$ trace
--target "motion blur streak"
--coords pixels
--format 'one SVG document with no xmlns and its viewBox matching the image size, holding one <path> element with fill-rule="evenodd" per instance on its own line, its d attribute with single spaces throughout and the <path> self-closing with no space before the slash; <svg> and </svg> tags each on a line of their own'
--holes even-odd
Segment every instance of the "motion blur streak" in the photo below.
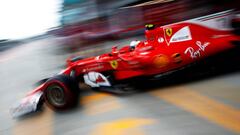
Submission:
<svg viewBox="0 0 240 135">
<path fill-rule="evenodd" d="M 49 108 L 45 107 L 45 109 L 41 114 L 36 116 L 37 117 L 32 117 L 23 119 L 16 122 L 13 131 L 13 135 L 52 135 L 53 133 L 53 112 Z"/>
<path fill-rule="evenodd" d="M 82 98 L 80 102 L 84 104 L 90 103 L 94 101 L 98 101 L 103 99 L 109 97 L 109 95 L 104 93 L 100 93 L 96 94 L 93 94 L 83 97 L 83 100 Z"/>
<path fill-rule="evenodd" d="M 27 47 L 29 46 L 27 43 L 26 45 L 22 45 L 11 49 L 4 52 L 0 52 L 0 63 L 3 62 L 8 61 L 15 58 L 19 57 L 27 52 L 32 51 L 31 48 Z M 25 50 L 23 51 L 20 50 Z"/>
<path fill-rule="evenodd" d="M 158 97 L 171 103 L 177 106 L 193 113 L 201 117 L 203 117 L 222 126 L 234 131 L 238 133 L 240 133 L 240 110 L 238 110 L 229 106 L 223 104 L 214 100 L 210 99 L 207 97 L 191 90 L 185 87 L 174 87 L 171 89 L 164 90 L 153 92 L 152 93 L 153 95 Z"/>
<path fill-rule="evenodd" d="M 86 113 L 88 115 L 97 115 L 97 114 L 109 112 L 113 110 L 120 109 L 122 107 L 120 103 L 112 96 L 110 96 L 106 94 L 94 94 L 89 96 L 83 97 L 81 104 L 82 103 L 84 103 L 84 113 Z"/>
<path fill-rule="evenodd" d="M 144 132 L 140 127 L 147 125 L 153 124 L 155 121 L 151 119 L 137 118 L 127 118 L 125 119 L 117 120 L 105 123 L 99 124 L 96 129 L 96 130 L 93 131 L 91 135 L 125 135 L 126 133 L 130 135 L 144 135 Z"/>
</svg>

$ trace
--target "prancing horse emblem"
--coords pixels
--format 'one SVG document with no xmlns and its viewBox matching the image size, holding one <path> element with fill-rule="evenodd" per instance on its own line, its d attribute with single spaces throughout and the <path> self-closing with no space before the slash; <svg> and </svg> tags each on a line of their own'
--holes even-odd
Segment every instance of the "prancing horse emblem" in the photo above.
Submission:
<svg viewBox="0 0 240 135">
<path fill-rule="evenodd" d="M 111 61 L 110 60 L 110 64 L 114 70 L 115 69 L 118 67 L 118 62 L 115 60 Z"/>
<path fill-rule="evenodd" d="M 172 34 L 172 28 L 167 28 L 166 30 L 166 34 L 169 36 L 173 35 Z"/>
</svg>

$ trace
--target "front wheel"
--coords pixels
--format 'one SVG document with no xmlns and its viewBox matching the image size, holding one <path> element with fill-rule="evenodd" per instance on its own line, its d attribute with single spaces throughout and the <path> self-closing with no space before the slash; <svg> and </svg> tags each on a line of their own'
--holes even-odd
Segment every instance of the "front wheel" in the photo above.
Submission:
<svg viewBox="0 0 240 135">
<path fill-rule="evenodd" d="M 48 106 L 54 110 L 60 111 L 61 110 L 65 110 L 74 107 L 78 102 L 79 92 L 78 83 L 73 79 L 69 76 L 63 75 L 59 75 L 49 79 L 46 83 L 46 88 L 44 92 L 44 98 Z"/>
</svg>

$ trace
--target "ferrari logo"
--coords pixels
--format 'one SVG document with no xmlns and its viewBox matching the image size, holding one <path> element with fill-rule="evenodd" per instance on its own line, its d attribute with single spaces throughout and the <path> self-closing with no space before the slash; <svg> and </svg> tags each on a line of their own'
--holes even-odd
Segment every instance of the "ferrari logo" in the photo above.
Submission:
<svg viewBox="0 0 240 135">
<path fill-rule="evenodd" d="M 166 30 L 166 34 L 169 36 L 173 35 L 172 34 L 172 28 L 167 28 Z"/>
<path fill-rule="evenodd" d="M 118 67 L 118 62 L 115 60 L 111 61 L 110 60 L 110 64 L 114 70 L 115 69 Z"/>
</svg>

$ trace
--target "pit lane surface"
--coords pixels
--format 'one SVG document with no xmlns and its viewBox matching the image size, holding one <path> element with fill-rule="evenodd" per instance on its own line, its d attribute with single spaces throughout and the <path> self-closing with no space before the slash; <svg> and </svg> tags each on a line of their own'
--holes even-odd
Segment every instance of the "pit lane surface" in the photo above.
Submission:
<svg viewBox="0 0 240 135">
<path fill-rule="evenodd" d="M 49 38 L 32 42 L 1 53 L 0 56 L 0 70 L 1 74 L 0 89 L 0 134 L 7 135 L 11 134 L 14 135 L 50 135 L 54 134 L 58 135 L 62 134 L 67 135 L 83 134 L 84 135 L 143 135 L 176 135 L 183 134 L 187 135 L 200 134 L 204 134 L 231 135 L 240 134 L 240 74 L 239 72 L 182 84 L 178 84 L 166 87 L 151 88 L 148 92 L 138 93 L 132 95 L 120 97 L 109 94 L 89 91 L 85 93 L 80 101 L 80 106 L 74 110 L 62 113 L 56 113 L 44 106 L 43 111 L 20 119 L 12 119 L 9 113 L 9 107 L 15 102 L 23 97 L 27 92 L 33 88 L 33 84 L 39 80 L 59 72 L 61 67 L 64 63 L 64 60 L 71 54 L 59 52 L 59 47 L 56 40 Z M 107 42 L 102 45 L 117 44 L 126 44 L 130 41 L 126 40 L 125 41 Z M 94 51 L 89 51 L 86 53 L 94 53 Z"/>
</svg>

